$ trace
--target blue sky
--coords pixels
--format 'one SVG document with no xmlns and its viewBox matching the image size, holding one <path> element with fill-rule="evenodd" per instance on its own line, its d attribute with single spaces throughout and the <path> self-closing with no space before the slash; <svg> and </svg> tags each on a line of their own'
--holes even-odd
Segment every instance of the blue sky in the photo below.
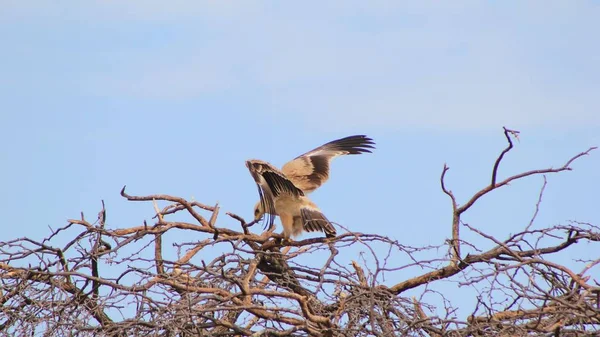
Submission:
<svg viewBox="0 0 600 337">
<path fill-rule="evenodd" d="M 172 194 L 210 204 L 219 201 L 223 209 L 250 218 L 258 193 L 243 161 L 258 157 L 280 166 L 290 159 L 327 141 L 353 134 L 369 134 L 378 144 L 373 154 L 336 159 L 333 165 L 333 177 L 313 198 L 329 218 L 353 230 L 388 235 L 410 245 L 440 244 L 450 236 L 450 203 L 439 187 L 439 175 L 445 162 L 451 167 L 447 182 L 461 202 L 488 183 L 493 160 L 505 146 L 502 125 L 522 131 L 520 141 L 502 164 L 500 178 L 528 169 L 562 165 L 569 157 L 600 143 L 600 45 L 598 40 L 600 5 L 591 1 L 474 2 L 446 3 L 433 2 L 335 1 L 326 3 L 181 1 L 142 1 L 30 2 L 3 0 L 0 15 L 0 106 L 1 128 L 0 207 L 4 222 L 2 240 L 25 236 L 40 238 L 83 211 L 94 218 L 104 198 L 108 209 L 108 227 L 114 228 L 138 225 L 152 216 L 152 205 L 128 203 L 118 195 L 123 184 L 131 194 Z M 549 176 L 538 226 L 550 226 L 572 219 L 600 223 L 598 203 L 600 152 L 576 161 L 573 172 Z M 466 222 L 501 238 L 524 228 L 532 214 L 542 180 L 541 176 L 513 184 L 485 198 L 464 217 Z M 218 225 L 234 227 L 238 224 L 222 215 Z M 574 252 L 590 255 L 584 247 Z M 173 240 L 191 240 L 187 234 Z M 479 240 L 483 248 L 492 246 Z"/>
</svg>

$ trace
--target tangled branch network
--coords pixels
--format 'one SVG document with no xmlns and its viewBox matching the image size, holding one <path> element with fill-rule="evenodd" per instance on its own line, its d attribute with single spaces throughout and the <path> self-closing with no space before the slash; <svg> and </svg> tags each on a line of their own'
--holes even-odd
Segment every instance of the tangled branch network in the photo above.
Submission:
<svg viewBox="0 0 600 337">
<path fill-rule="evenodd" d="M 594 147 L 574 156 L 561 166 L 523 172 L 501 180 L 498 175 L 505 155 L 513 150 L 513 140 L 519 135 L 517 131 L 504 129 L 507 145 L 492 166 L 490 182 L 461 204 L 445 182 L 449 168 L 444 165 L 440 178 L 441 190 L 449 197 L 452 207 L 448 223 L 449 239 L 437 246 L 411 247 L 383 235 L 352 232 L 341 227 L 336 236 L 289 240 L 271 230 L 262 231 L 238 215 L 227 213 L 228 217 L 219 217 L 221 208 L 169 195 L 133 196 L 122 190 L 121 195 L 129 201 L 151 203 L 155 211 L 153 222 L 126 228 L 109 229 L 104 203 L 97 217 L 91 220 L 83 215 L 52 231 L 42 240 L 20 238 L 0 243 L 0 334 L 20 336 L 459 336 L 597 336 L 600 329 L 600 290 L 598 275 L 600 230 L 596 225 L 576 221 L 552 226 L 534 226 L 546 184 L 546 175 L 569 171 L 575 161 L 589 154 Z M 517 181 L 532 176 L 544 176 L 534 216 L 518 232 L 496 237 L 474 225 L 463 223 L 462 218 L 484 196 Z M 444 280 L 471 292 L 474 306 L 457 308 L 435 285 Z M 163 243 L 174 231 L 183 231 L 187 237 L 200 239 L 191 242 L 167 244 Z M 553 257 L 559 252 L 568 252 L 574 262 L 566 265 Z M 480 237 L 477 244 L 464 240 L 461 231 Z M 574 247 L 583 247 L 595 257 L 584 259 Z M 409 269 L 419 271 L 409 278 L 402 278 Z M 363 251 L 360 255 L 348 254 L 351 249 Z"/>
</svg>

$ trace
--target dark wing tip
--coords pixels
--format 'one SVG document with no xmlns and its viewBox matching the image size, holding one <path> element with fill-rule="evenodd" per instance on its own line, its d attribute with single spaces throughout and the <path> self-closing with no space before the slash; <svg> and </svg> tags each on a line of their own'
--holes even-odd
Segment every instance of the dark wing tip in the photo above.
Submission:
<svg viewBox="0 0 600 337">
<path fill-rule="evenodd" d="M 273 226 L 275 219 L 275 215 L 274 215 L 270 213 L 266 213 L 262 216 L 264 217 L 260 220 L 263 222 L 263 230 L 265 230 L 269 229 Z"/>
<path fill-rule="evenodd" d="M 349 154 L 372 153 L 371 149 L 375 149 L 375 143 L 372 138 L 365 135 L 354 135 L 332 141 L 322 146 L 332 150 L 345 151 Z"/>
<path fill-rule="evenodd" d="M 326 218 L 324 214 L 317 210 L 312 209 L 308 208 L 301 208 L 301 213 L 302 219 L 304 223 L 304 228 L 307 232 L 311 232 L 320 231 L 325 233 L 327 237 L 336 237 L 336 229 L 327 218 Z"/>
</svg>

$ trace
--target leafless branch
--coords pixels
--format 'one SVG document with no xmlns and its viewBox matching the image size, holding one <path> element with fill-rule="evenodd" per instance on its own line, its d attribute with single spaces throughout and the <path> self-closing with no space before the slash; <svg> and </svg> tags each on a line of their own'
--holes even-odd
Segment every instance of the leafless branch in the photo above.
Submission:
<svg viewBox="0 0 600 337">
<path fill-rule="evenodd" d="M 492 236 L 474 225 L 463 223 L 460 218 L 484 195 L 511 182 L 531 176 L 571 170 L 571 163 L 595 149 L 591 148 L 572 157 L 563 166 L 523 172 L 497 182 L 501 160 L 514 148 L 512 140 L 519 132 L 503 128 L 508 144 L 493 164 L 491 183 L 472 195 L 461 207 L 444 180 L 449 168 L 445 164 L 440 177 L 441 189 L 452 202 L 451 225 L 452 239 L 434 246 L 412 247 L 382 235 L 347 231 L 332 239 L 319 237 L 283 242 L 280 234 L 252 227 L 256 222 L 231 213 L 219 218 L 220 205 L 211 206 L 169 195 L 130 196 L 122 190 L 121 195 L 129 201 L 153 203 L 155 223 L 112 229 L 106 225 L 107 211 L 103 202 L 96 221 L 87 221 L 83 214 L 60 228 L 51 230 L 45 239 L 22 238 L 0 243 L 0 335 L 89 336 L 421 336 L 594 336 L 600 332 L 600 288 L 598 277 L 600 258 L 580 256 L 582 245 L 591 252 L 599 250 L 600 230 L 596 225 L 580 222 L 549 226 L 535 224 L 547 183 L 545 175 L 533 216 L 525 221 L 521 231 L 501 238 Z M 460 309 L 437 287 L 442 279 L 472 291 L 474 307 Z M 461 240 L 460 227 L 481 239 L 472 243 Z M 559 254 L 575 257 L 572 265 L 555 258 Z M 191 216 L 191 222 L 179 221 L 181 213 Z M 450 257 L 439 253 L 450 248 Z M 462 256 L 460 246 L 471 253 Z M 185 233 L 184 243 L 178 233 Z"/>
</svg>

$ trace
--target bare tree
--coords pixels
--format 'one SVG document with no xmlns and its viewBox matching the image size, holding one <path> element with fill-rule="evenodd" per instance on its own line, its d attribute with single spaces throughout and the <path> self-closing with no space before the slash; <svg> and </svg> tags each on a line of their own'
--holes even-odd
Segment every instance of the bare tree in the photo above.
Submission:
<svg viewBox="0 0 600 337">
<path fill-rule="evenodd" d="M 571 170 L 571 164 L 594 149 L 577 154 L 560 167 L 527 171 L 499 181 L 498 172 L 504 155 L 512 150 L 517 131 L 503 129 L 508 145 L 501 153 L 492 168 L 490 183 L 461 204 L 444 181 L 449 169 L 445 165 L 440 176 L 441 188 L 452 204 L 449 227 L 451 238 L 439 246 L 411 247 L 382 235 L 346 232 L 334 238 L 312 238 L 299 241 L 284 241 L 271 229 L 260 233 L 240 216 L 229 213 L 236 227 L 217 226 L 220 208 L 168 195 L 132 196 L 123 189 L 120 194 L 129 201 L 154 203 L 155 223 L 127 228 L 107 229 L 105 204 L 93 222 L 82 215 L 40 241 L 22 238 L 0 243 L 0 332 L 10 335 L 71 336 L 370 336 L 597 336 L 600 330 L 600 286 L 591 276 L 598 268 L 600 257 L 567 265 L 552 260 L 556 254 L 584 244 L 593 255 L 600 255 L 600 229 L 593 224 L 576 222 L 552 226 L 533 226 L 538 211 L 520 232 L 498 238 L 460 220 L 485 195 L 520 179 Z M 433 286 L 443 280 L 453 280 L 472 291 L 473 308 L 459 308 L 469 314 L 458 315 L 458 308 Z M 180 230 L 199 240 L 168 245 L 162 243 L 167 234 Z M 387 279 L 401 279 L 403 270 L 417 266 L 423 273 L 389 285 Z M 348 263 L 343 252 L 358 246 L 366 253 Z M 461 231 L 468 231 L 481 237 L 479 246 L 461 239 Z M 58 247 L 55 243 L 59 236 L 68 237 L 68 243 Z M 538 208 L 546 185 L 544 176 L 544 184 L 539 195 Z M 161 210 L 158 203 L 167 203 Z"/>
</svg>

